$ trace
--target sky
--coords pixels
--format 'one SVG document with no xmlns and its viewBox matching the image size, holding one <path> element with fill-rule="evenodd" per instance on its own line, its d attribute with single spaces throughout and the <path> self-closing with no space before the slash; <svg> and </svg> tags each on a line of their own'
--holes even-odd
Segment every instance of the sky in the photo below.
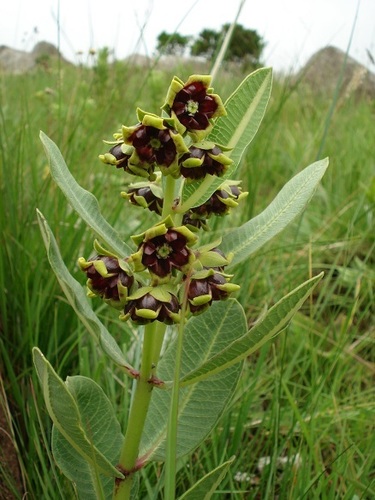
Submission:
<svg viewBox="0 0 375 500">
<path fill-rule="evenodd" d="M 90 49 L 110 48 L 117 59 L 122 59 L 135 52 L 150 56 L 154 53 L 157 36 L 163 31 L 170 33 L 177 32 L 183 35 L 197 35 L 205 28 L 219 30 L 224 23 L 231 23 L 236 17 L 242 1 L 242 8 L 237 21 L 246 28 L 256 30 L 264 39 L 267 44 L 263 54 L 263 63 L 279 71 L 289 72 L 299 69 L 318 50 L 327 45 L 333 45 L 346 51 L 350 42 L 349 54 L 375 73 L 375 66 L 368 55 L 369 50 L 375 60 L 375 0 L 160 0 L 44 0 L 1 0 L 0 5 L 0 44 L 29 52 L 38 41 L 46 40 L 59 47 L 65 57 L 74 62 L 85 62 Z"/>
</svg>

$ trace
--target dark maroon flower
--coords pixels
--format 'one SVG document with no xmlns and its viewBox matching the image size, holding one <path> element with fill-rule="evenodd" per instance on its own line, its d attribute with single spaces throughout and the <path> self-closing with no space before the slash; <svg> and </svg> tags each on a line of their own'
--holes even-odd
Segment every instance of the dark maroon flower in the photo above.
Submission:
<svg viewBox="0 0 375 500">
<path fill-rule="evenodd" d="M 140 125 L 138 129 L 133 132 L 129 139 L 141 160 L 150 164 L 154 164 L 154 163 L 168 167 L 174 162 L 177 153 L 176 146 L 171 136 L 171 133 L 169 129 L 162 130 L 149 126 Z"/>
<path fill-rule="evenodd" d="M 218 103 L 213 96 L 206 93 L 206 88 L 202 82 L 193 82 L 185 87 L 179 92 L 177 94 L 171 108 L 180 122 L 185 126 L 187 130 L 205 130 L 209 125 L 209 120 L 215 113 L 218 107 Z"/>
<path fill-rule="evenodd" d="M 184 177 L 192 179 L 199 179 L 204 178 L 207 174 L 221 176 L 225 173 L 228 167 L 232 162 L 232 160 L 226 156 L 220 148 L 220 147 L 211 143 L 207 143 L 207 147 L 200 147 L 193 145 L 189 148 L 189 152 L 183 155 L 180 160 L 180 172 Z"/>
<path fill-rule="evenodd" d="M 168 300 L 162 300 L 157 296 L 161 293 L 156 289 L 146 292 L 150 287 L 146 287 L 143 294 L 141 290 L 134 294 L 134 298 L 129 297 L 129 300 L 124 309 L 124 314 L 121 319 L 126 320 L 130 317 L 136 324 L 145 324 L 150 323 L 156 320 L 168 324 L 178 323 L 180 320 L 180 306 L 176 296 L 170 293 L 164 293 Z"/>
<path fill-rule="evenodd" d="M 247 196 L 248 192 L 242 192 L 238 181 L 226 181 L 222 187 L 214 192 L 206 202 L 198 207 L 192 208 L 191 211 L 195 218 L 208 218 L 213 214 L 221 216 L 228 214 L 231 208 L 236 207 L 241 199 Z"/>
<path fill-rule="evenodd" d="M 169 229 L 165 235 L 155 237 L 143 244 L 143 249 L 142 264 L 155 274 L 161 277 L 163 277 L 171 273 L 173 268 L 181 269 L 188 264 L 190 255 L 190 250 L 186 247 L 187 241 L 185 237 L 173 229 Z"/>
<path fill-rule="evenodd" d="M 172 81 L 167 96 L 166 102 L 163 108 L 182 125 L 183 131 L 196 133 L 202 131 L 208 132 L 212 125 L 212 119 L 226 114 L 225 109 L 219 96 L 212 93 L 212 89 L 209 87 L 211 80 L 211 76 L 191 75 L 185 84 L 176 76 Z"/>
<path fill-rule="evenodd" d="M 208 230 L 208 226 L 206 220 L 206 218 L 198 213 L 194 212 L 194 209 L 192 209 L 183 215 L 183 224 L 193 231 L 197 231 L 195 230 L 200 229 Z"/>
<path fill-rule="evenodd" d="M 223 300 L 229 297 L 230 293 L 238 290 L 240 286 L 230 283 L 228 275 L 225 275 L 210 268 L 207 272 L 206 277 L 195 279 L 191 279 L 188 290 L 188 298 L 189 308 L 192 314 L 200 314 L 210 306 L 213 301 Z"/>
<path fill-rule="evenodd" d="M 127 193 L 122 193 L 122 196 L 126 197 L 132 205 L 140 206 L 149 210 L 155 212 L 160 215 L 162 212 L 163 203 L 163 199 L 155 194 L 157 193 L 159 194 L 160 187 L 157 186 L 155 187 L 151 184 L 138 187 L 131 187 Z"/>
<path fill-rule="evenodd" d="M 140 121 L 138 125 L 131 127 L 122 126 L 123 139 L 126 144 L 133 147 L 135 151 L 132 160 L 134 164 L 144 163 L 152 167 L 157 166 L 163 170 L 165 174 L 170 173 L 175 175 L 178 168 L 178 161 L 179 155 L 188 151 L 187 147 L 181 135 L 172 127 L 173 120 L 169 119 L 164 119 L 152 114 L 147 114 L 138 109 L 138 114 Z"/>
<path fill-rule="evenodd" d="M 128 145 L 123 142 L 119 142 L 112 147 L 107 153 L 99 156 L 99 157 L 104 163 L 117 166 L 115 168 L 121 168 L 128 173 L 148 178 L 153 175 L 153 166 L 147 163 L 142 161 L 135 155 L 135 151 L 133 147 Z"/>
<path fill-rule="evenodd" d="M 119 142 L 112 147 L 108 152 L 104 154 L 99 156 L 99 157 L 104 163 L 117 166 L 115 168 L 123 168 L 124 170 L 129 172 L 128 164 L 132 154 L 133 148 L 126 146 L 123 142 Z"/>
<path fill-rule="evenodd" d="M 209 284 L 207 278 L 202 279 L 192 279 L 189 284 L 188 295 L 189 309 L 191 313 L 196 314 L 202 313 L 205 310 L 211 305 L 212 301 L 212 296 Z"/>
<path fill-rule="evenodd" d="M 126 171 L 128 171 L 128 163 L 129 159 L 131 156 L 131 154 L 127 154 L 122 151 L 122 143 L 114 145 L 109 151 L 109 154 L 113 155 L 115 157 L 116 161 L 116 167 L 118 168 L 122 168 Z"/>
<path fill-rule="evenodd" d="M 92 294 L 99 296 L 115 307 L 123 307 L 129 290 L 132 286 L 134 282 L 134 277 L 128 274 L 128 272 L 124 269 L 125 265 L 119 261 L 115 256 L 99 255 L 87 261 L 83 258 L 79 259 L 80 268 L 87 274 L 87 285 Z"/>
<path fill-rule="evenodd" d="M 183 271 L 189 268 L 191 263 L 194 259 L 194 254 L 188 247 L 195 243 L 197 238 L 189 229 L 184 226 L 176 227 L 171 227 L 173 221 L 167 220 L 166 222 L 156 225 L 140 235 L 133 236 L 133 240 L 138 246 L 138 251 L 132 255 L 132 260 L 134 264 L 136 271 L 140 271 L 146 268 L 152 273 L 161 278 L 163 278 L 171 274 L 174 268 Z"/>
</svg>

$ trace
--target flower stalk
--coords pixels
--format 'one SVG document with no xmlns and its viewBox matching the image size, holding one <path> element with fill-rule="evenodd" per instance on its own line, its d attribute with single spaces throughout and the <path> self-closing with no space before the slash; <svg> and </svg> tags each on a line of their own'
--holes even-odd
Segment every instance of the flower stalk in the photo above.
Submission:
<svg viewBox="0 0 375 500">
<path fill-rule="evenodd" d="M 165 331 L 165 324 L 153 322 L 145 326 L 144 331 L 144 339 L 143 343 L 141 364 L 138 378 L 134 381 L 135 385 L 134 397 L 132 401 L 124 440 L 121 452 L 119 463 L 116 467 L 124 474 L 125 479 L 117 482 L 114 494 L 114 500 L 129 500 L 134 477 L 134 473 L 142 467 L 143 463 L 137 463 L 139 448 L 146 419 L 148 410 L 151 400 L 153 385 L 151 382 L 159 359 Z"/>
<path fill-rule="evenodd" d="M 145 459 L 139 457 L 139 449 L 153 390 L 163 385 L 163 381 L 158 379 L 157 368 L 167 324 L 175 327 L 176 353 L 167 430 L 165 498 L 175 499 L 177 434 L 179 403 L 179 384 L 182 359 L 184 326 L 189 315 L 200 314 L 216 300 L 223 300 L 240 287 L 230 283 L 231 275 L 224 274 L 224 267 L 230 262 L 214 244 L 199 247 L 199 231 L 209 229 L 206 219 L 213 215 L 224 215 L 237 205 L 242 194 L 237 182 L 223 179 L 223 185 L 203 205 L 185 208 L 182 202 L 184 186 L 199 179 L 204 194 L 207 179 L 224 176 L 232 161 L 226 153 L 229 148 L 207 140 L 208 135 L 214 126 L 217 119 L 227 114 L 220 97 L 212 92 L 210 75 L 191 75 L 186 82 L 174 77 L 169 88 L 160 116 L 137 109 L 137 125 L 123 126 L 115 135 L 110 150 L 99 157 L 103 162 L 124 171 L 126 175 L 141 177 L 141 182 L 131 183 L 127 191 L 120 195 L 133 205 L 158 215 L 160 220 L 140 234 L 131 236 L 137 248 L 130 256 L 124 259 L 100 249 L 100 256 L 87 260 L 80 258 L 80 268 L 87 273 L 90 296 L 96 295 L 106 300 L 108 304 L 121 310 L 120 319 L 144 326 L 143 346 L 139 373 L 134 381 L 135 387 L 123 443 L 117 467 L 124 475 L 124 479 L 115 481 L 114 500 L 129 500 L 135 472 L 145 465 Z"/>
<path fill-rule="evenodd" d="M 178 413 L 179 403 L 180 381 L 180 377 L 182 358 L 183 347 L 184 321 L 181 321 L 179 325 L 176 349 L 174 374 L 168 422 L 167 433 L 166 460 L 165 471 L 166 469 L 165 480 L 165 497 L 169 500 L 175 500 L 176 473 L 177 438 L 178 428 Z M 190 276 L 185 282 L 182 306 L 182 318 L 185 318 L 187 311 L 187 292 L 190 282 Z"/>
</svg>

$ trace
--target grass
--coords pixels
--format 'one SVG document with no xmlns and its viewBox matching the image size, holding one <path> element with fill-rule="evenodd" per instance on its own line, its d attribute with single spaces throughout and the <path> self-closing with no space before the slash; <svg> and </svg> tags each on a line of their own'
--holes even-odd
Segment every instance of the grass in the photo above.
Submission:
<svg viewBox="0 0 375 500">
<path fill-rule="evenodd" d="M 271 102 L 264 122 L 238 173 L 250 195 L 239 210 L 210 224 L 217 233 L 251 218 L 265 208 L 285 182 L 319 155 L 330 157 L 330 168 L 305 213 L 278 237 L 237 270 L 234 281 L 242 285 L 238 298 L 243 305 L 251 325 L 266 307 L 313 274 L 326 271 L 322 284 L 280 337 L 267 345 L 246 362 L 240 383 L 217 427 L 196 452 L 179 463 L 177 491 L 183 493 L 203 475 L 233 455 L 237 455 L 233 467 L 214 498 L 243 499 L 269 498 L 294 499 L 374 498 L 374 364 L 374 167 L 371 137 L 375 110 L 372 104 L 353 95 L 339 101 L 328 124 L 327 119 L 333 99 L 298 85 L 294 89 L 276 78 Z M 96 157 L 106 149 L 101 142 L 122 124 L 135 122 L 134 105 L 156 113 L 174 71 L 136 69 L 119 64 L 112 68 L 102 59 L 94 69 L 63 67 L 61 73 L 53 66 L 25 76 L 0 75 L 0 223 L 1 231 L 0 254 L 0 372 L 3 388 L 0 408 L 7 410 L 9 431 L 22 477 L 14 484 L 14 468 L 0 467 L 0 482 L 6 484 L 11 498 L 21 498 L 26 491 L 29 499 L 74 498 L 74 490 L 53 462 L 49 449 L 51 427 L 31 359 L 31 347 L 38 345 L 62 377 L 79 373 L 96 379 L 117 405 L 120 421 L 126 420 L 130 386 L 106 361 L 73 314 L 49 268 L 35 216 L 36 206 L 45 214 L 59 242 L 65 262 L 83 284 L 76 265 L 77 257 L 91 253 L 92 236 L 75 216 L 49 177 L 46 161 L 38 136 L 40 128 L 58 144 L 71 170 L 79 182 L 98 197 L 104 215 L 127 237 L 140 229 L 147 215 L 112 195 L 123 188 L 124 178 L 121 172 L 100 164 Z M 163 476 L 160 464 L 151 464 L 143 475 L 139 498 L 163 498 Z M 245 75 L 222 73 L 215 82 L 215 90 L 226 98 Z M 136 346 L 137 332 L 130 329 L 117 338 L 131 357 L 139 355 Z M 99 314 L 113 332 L 123 330 L 116 317 L 94 301 Z M 180 68 L 175 72 L 184 80 L 194 68 Z M 326 124 L 329 128 L 323 144 Z"/>
</svg>

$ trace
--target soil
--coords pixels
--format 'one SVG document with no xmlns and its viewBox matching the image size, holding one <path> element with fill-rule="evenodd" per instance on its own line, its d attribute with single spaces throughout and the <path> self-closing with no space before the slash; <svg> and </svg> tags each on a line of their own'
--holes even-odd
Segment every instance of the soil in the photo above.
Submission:
<svg viewBox="0 0 375 500">
<path fill-rule="evenodd" d="M 18 459 L 17 455 L 17 451 L 14 445 L 13 440 L 12 433 L 4 406 L 4 401 L 1 399 L 2 395 L 0 393 L 0 500 L 14 500 L 17 498 L 22 498 L 22 481 Z M 12 490 L 9 484 L 10 480 L 15 486 Z M 18 491 L 20 494 L 15 495 L 14 490 Z"/>
</svg>

